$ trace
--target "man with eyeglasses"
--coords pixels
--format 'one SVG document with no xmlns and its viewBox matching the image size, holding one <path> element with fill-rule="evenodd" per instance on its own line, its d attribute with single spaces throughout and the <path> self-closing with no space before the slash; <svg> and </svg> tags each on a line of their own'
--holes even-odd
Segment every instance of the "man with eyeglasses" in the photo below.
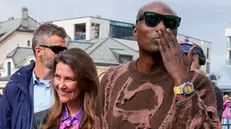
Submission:
<svg viewBox="0 0 231 129">
<path fill-rule="evenodd" d="M 37 29 L 32 40 L 32 47 L 36 61 L 36 62 L 22 68 L 12 75 L 10 79 L 5 88 L 2 101 L 0 107 L 1 107 L 0 114 L 0 129 L 31 129 L 32 125 L 33 117 L 34 113 L 50 108 L 53 103 L 53 98 L 50 85 L 52 77 L 51 70 L 54 57 L 60 52 L 66 50 L 66 43 L 65 39 L 67 35 L 64 29 L 55 25 L 46 23 L 41 25 Z"/>
<path fill-rule="evenodd" d="M 180 24 L 181 18 L 177 16 L 175 12 L 163 2 L 151 2 L 140 9 L 137 16 L 136 23 L 133 28 L 133 33 L 138 43 L 139 49 L 139 57 L 138 59 L 119 66 L 113 67 L 108 70 L 103 77 L 99 89 L 99 97 L 97 103 L 96 119 L 97 121 L 97 129 L 195 129 L 217 129 L 221 127 L 216 112 L 215 98 L 211 82 L 209 81 L 207 77 L 190 72 L 190 68 L 192 59 L 192 51 L 195 47 L 195 46 L 190 49 L 188 56 L 187 57 L 181 49 L 176 37 L 178 28 Z"/>
</svg>

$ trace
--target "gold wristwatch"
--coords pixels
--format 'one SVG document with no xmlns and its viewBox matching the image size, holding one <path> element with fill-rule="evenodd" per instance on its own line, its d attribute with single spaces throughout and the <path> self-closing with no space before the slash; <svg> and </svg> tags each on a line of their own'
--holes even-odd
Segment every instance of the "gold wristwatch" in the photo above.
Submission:
<svg viewBox="0 0 231 129">
<path fill-rule="evenodd" d="M 190 82 L 185 82 L 179 86 L 175 86 L 173 89 L 174 93 L 177 95 L 189 95 L 193 93 L 194 91 L 194 87 L 192 83 Z"/>
</svg>

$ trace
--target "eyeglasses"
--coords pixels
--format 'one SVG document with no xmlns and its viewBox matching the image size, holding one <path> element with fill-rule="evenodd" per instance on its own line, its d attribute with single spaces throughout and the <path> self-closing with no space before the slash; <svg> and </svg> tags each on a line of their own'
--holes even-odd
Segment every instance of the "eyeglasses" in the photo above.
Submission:
<svg viewBox="0 0 231 129">
<path fill-rule="evenodd" d="M 166 28 L 168 28 L 172 30 L 175 30 L 180 26 L 181 18 L 177 16 L 169 15 L 164 15 L 153 12 L 144 12 L 143 14 L 139 16 L 136 20 L 136 24 L 139 20 L 140 21 L 144 19 L 145 20 L 145 24 L 150 27 L 154 27 L 158 25 L 162 20 Z"/>
<path fill-rule="evenodd" d="M 53 46 L 43 45 L 39 45 L 39 46 L 51 49 L 55 54 L 57 54 L 62 51 L 67 50 L 67 48 L 62 46 Z"/>
</svg>

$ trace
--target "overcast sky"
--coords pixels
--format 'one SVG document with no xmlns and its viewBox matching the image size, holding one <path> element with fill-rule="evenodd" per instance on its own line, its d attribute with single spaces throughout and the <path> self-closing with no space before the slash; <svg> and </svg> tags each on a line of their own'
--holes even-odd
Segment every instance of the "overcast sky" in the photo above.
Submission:
<svg viewBox="0 0 231 129">
<path fill-rule="evenodd" d="M 70 18 L 85 16 L 95 16 L 99 15 L 104 18 L 121 21 L 129 22 L 134 23 L 137 11 L 142 6 L 147 3 L 148 3 L 154 0 L 58 0 L 0 0 L 0 21 L 4 21 L 12 16 L 16 18 L 21 17 L 21 7 L 28 7 L 29 15 L 35 19 L 41 21 L 47 21 Z M 179 31 L 179 33 L 193 37 L 204 39 L 212 42 L 212 54 L 211 71 L 216 69 L 225 65 L 226 55 L 226 47 L 225 28 L 230 26 L 231 20 L 231 1 L 229 0 L 187 0 L 162 0 L 169 4 L 169 6 L 173 8 L 182 19 L 182 22 Z"/>
</svg>

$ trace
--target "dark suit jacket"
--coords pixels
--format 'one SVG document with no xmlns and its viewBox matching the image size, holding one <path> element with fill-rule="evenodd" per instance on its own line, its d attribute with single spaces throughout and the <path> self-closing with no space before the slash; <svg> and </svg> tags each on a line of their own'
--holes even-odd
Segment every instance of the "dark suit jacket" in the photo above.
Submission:
<svg viewBox="0 0 231 129">
<path fill-rule="evenodd" d="M 218 116 L 220 119 L 221 120 L 223 109 L 223 98 L 221 90 L 215 85 L 214 86 L 215 96 L 216 96 L 217 110 Z"/>
<path fill-rule="evenodd" d="M 47 122 L 48 117 L 48 113 L 49 109 L 43 111 L 41 111 L 35 114 L 34 116 L 33 125 L 33 129 L 41 129 L 41 126 Z M 58 122 L 58 123 L 55 127 L 49 128 L 52 129 L 58 129 L 59 126 L 58 126 L 60 122 Z"/>
</svg>

